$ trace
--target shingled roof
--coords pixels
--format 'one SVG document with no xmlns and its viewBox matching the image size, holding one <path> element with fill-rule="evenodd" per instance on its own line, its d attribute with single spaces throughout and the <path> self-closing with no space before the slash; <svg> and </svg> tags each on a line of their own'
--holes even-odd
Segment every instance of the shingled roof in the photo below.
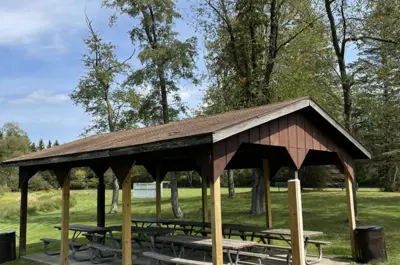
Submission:
<svg viewBox="0 0 400 265">
<path fill-rule="evenodd" d="M 347 138 L 368 157 L 371 157 L 367 150 L 353 137 L 314 102 L 309 98 L 301 98 L 299 99 L 266 105 L 253 108 L 232 111 L 220 114 L 187 119 L 180 121 L 157 126 L 153 126 L 91 136 L 61 145 L 8 160 L 3 162 L 4 165 L 17 166 L 23 161 L 31 161 L 30 165 L 35 164 L 34 160 L 40 160 L 48 158 L 63 157 L 81 154 L 92 154 L 97 157 L 106 157 L 111 155 L 104 152 L 113 150 L 124 149 L 137 146 L 145 146 L 151 144 L 186 138 L 195 137 L 203 139 L 200 143 L 210 143 L 219 141 L 237 133 L 304 108 L 312 107 Z M 94 155 L 97 152 L 103 152 L 101 154 Z"/>
</svg>

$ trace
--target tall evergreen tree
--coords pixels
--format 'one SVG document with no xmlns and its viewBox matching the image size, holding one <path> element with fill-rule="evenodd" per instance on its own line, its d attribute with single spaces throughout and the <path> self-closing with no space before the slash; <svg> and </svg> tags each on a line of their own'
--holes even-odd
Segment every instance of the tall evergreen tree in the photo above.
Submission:
<svg viewBox="0 0 400 265">
<path fill-rule="evenodd" d="M 53 146 L 59 146 L 60 145 L 58 141 L 59 140 L 55 140 L 55 143 L 54 141 Z"/>
<path fill-rule="evenodd" d="M 145 124 L 164 124 L 169 123 L 171 119 L 177 118 L 179 113 L 185 111 L 185 107 L 182 103 L 179 94 L 179 81 L 184 80 L 190 81 L 198 83 L 193 73 L 195 67 L 194 58 L 197 54 L 196 49 L 196 38 L 191 38 L 181 41 L 178 37 L 178 33 L 172 29 L 176 20 L 181 18 L 175 5 L 175 1 L 169 0 L 157 0 L 153 1 L 141 0 L 109 0 L 104 2 L 105 6 L 115 9 L 123 15 L 127 15 L 133 19 L 133 27 L 130 32 L 130 36 L 133 43 L 140 47 L 140 51 L 138 57 L 143 67 L 133 72 L 129 79 L 129 83 L 149 89 L 146 94 L 141 109 L 141 115 Z M 176 173 L 171 173 L 171 202 L 174 215 L 178 218 L 183 218 L 183 213 L 179 206 Z M 172 102 L 168 102 L 169 98 Z"/>
<path fill-rule="evenodd" d="M 31 152 L 36 152 L 38 148 L 37 147 L 35 143 L 33 142 L 31 142 L 30 147 Z"/>
<path fill-rule="evenodd" d="M 44 143 L 43 139 L 40 139 L 39 141 L 37 150 L 40 150 L 38 151 L 43 150 L 46 148 Z"/>
<path fill-rule="evenodd" d="M 53 146 L 51 140 L 49 140 L 46 148 L 51 148 Z"/>
</svg>

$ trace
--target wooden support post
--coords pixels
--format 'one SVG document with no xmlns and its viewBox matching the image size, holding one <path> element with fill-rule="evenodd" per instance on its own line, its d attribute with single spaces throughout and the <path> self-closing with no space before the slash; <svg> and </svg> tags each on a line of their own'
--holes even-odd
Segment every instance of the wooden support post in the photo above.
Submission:
<svg viewBox="0 0 400 265">
<path fill-rule="evenodd" d="M 202 176 L 202 217 L 203 223 L 206 223 L 208 220 L 208 201 L 207 188 L 208 180 L 207 176 Z"/>
<path fill-rule="evenodd" d="M 62 188 L 62 209 L 61 232 L 61 253 L 60 263 L 61 265 L 65 265 L 69 264 L 68 258 L 69 252 L 69 215 L 70 193 L 70 178 L 68 173 L 63 181 Z"/>
<path fill-rule="evenodd" d="M 211 217 L 212 239 L 212 251 L 213 265 L 223 265 L 223 259 L 222 238 L 221 205 L 220 182 L 220 176 L 217 179 L 210 183 L 211 197 L 212 213 Z"/>
<path fill-rule="evenodd" d="M 97 198 L 97 226 L 100 227 L 105 227 L 105 189 L 104 178 L 104 174 L 100 173 L 99 175 L 98 173 L 98 179 Z"/>
<path fill-rule="evenodd" d="M 268 160 L 264 159 L 263 162 L 263 175 L 265 187 L 265 202 L 266 222 L 266 227 L 268 228 L 272 228 L 272 211 L 271 206 L 270 187 L 270 175 L 269 164 Z"/>
<path fill-rule="evenodd" d="M 156 219 L 161 219 L 161 183 L 161 175 L 160 168 L 158 165 L 156 168 Z"/>
<path fill-rule="evenodd" d="M 305 265 L 305 251 L 304 247 L 303 224 L 302 207 L 301 198 L 300 179 L 288 180 L 288 189 L 289 209 L 290 225 L 291 235 L 292 257 L 292 265 Z"/>
<path fill-rule="evenodd" d="M 131 228 L 131 179 L 129 175 L 125 177 L 122 185 L 123 199 L 123 205 L 122 212 L 123 210 L 122 231 L 122 249 L 123 265 L 130 265 L 132 261 L 132 257 Z"/>
<path fill-rule="evenodd" d="M 19 245 L 19 253 L 20 257 L 26 255 L 26 244 L 27 224 L 27 214 L 28 194 L 28 182 L 27 180 L 22 183 L 21 184 L 21 191 L 20 212 L 20 224 Z"/>
<path fill-rule="evenodd" d="M 356 226 L 356 220 L 354 207 L 353 190 L 353 182 L 352 177 L 349 172 L 345 169 L 345 175 L 346 193 L 347 207 L 347 211 L 349 227 L 350 238 L 351 242 L 352 254 L 353 260 L 357 260 L 357 251 L 356 242 L 354 237 L 354 233 Z"/>
</svg>

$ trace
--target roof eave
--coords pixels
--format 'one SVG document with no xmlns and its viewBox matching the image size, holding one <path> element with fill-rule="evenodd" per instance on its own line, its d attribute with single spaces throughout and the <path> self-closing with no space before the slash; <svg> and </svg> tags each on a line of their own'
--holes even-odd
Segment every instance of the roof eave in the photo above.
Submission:
<svg viewBox="0 0 400 265">
<path fill-rule="evenodd" d="M 132 155 L 146 152 L 159 151 L 169 149 L 212 143 L 212 139 L 211 134 L 204 134 L 200 135 L 196 135 L 157 142 L 140 145 L 119 148 L 107 150 L 94 151 L 60 156 L 56 156 L 36 159 L 29 159 L 17 161 L 10 160 L 1 162 L 0 165 L 8 167 L 24 167 L 39 166 L 52 165 L 62 163 L 76 162 L 83 161 L 88 161 L 88 164 L 95 159 L 101 159 L 120 156 Z"/>
</svg>

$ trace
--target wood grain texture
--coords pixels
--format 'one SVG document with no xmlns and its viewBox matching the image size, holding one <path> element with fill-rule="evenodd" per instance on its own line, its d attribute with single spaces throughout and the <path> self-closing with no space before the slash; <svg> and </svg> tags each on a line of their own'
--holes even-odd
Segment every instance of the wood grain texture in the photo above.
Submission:
<svg viewBox="0 0 400 265">
<path fill-rule="evenodd" d="M 304 239 L 303 230 L 302 204 L 301 197 L 300 181 L 298 179 L 288 180 L 288 189 L 289 211 L 290 223 L 292 254 L 292 265 L 305 265 Z"/>
<path fill-rule="evenodd" d="M 202 217 L 203 223 L 208 222 L 208 200 L 207 193 L 208 185 L 208 180 L 207 176 L 203 175 L 202 178 Z"/>
<path fill-rule="evenodd" d="M 278 121 L 279 127 L 279 145 L 284 146 L 289 146 L 289 133 L 288 122 L 288 118 L 287 116 L 283 116 L 285 117 L 281 117 Z"/>
<path fill-rule="evenodd" d="M 260 142 L 260 126 L 250 129 L 249 134 L 250 134 L 249 137 L 249 142 L 255 144 L 259 144 Z"/>
<path fill-rule="evenodd" d="M 296 122 L 297 126 L 296 128 L 297 144 L 296 148 L 306 149 L 306 141 L 305 124 L 305 120 L 303 116 L 304 115 L 296 114 Z"/>
<path fill-rule="evenodd" d="M 270 136 L 270 123 L 267 123 L 259 126 L 260 130 L 260 144 L 265 145 L 270 145 L 271 141 Z"/>
<path fill-rule="evenodd" d="M 272 214 L 271 201 L 270 178 L 270 174 L 269 161 L 265 159 L 263 161 L 263 176 L 265 188 L 265 202 L 266 222 L 266 227 L 268 228 L 272 228 Z"/>
<path fill-rule="evenodd" d="M 211 194 L 211 219 L 212 241 L 212 253 L 213 265 L 223 265 L 223 260 L 222 237 L 222 229 L 221 206 L 220 182 L 220 177 L 216 177 L 214 182 L 211 182 L 210 186 Z"/>
<path fill-rule="evenodd" d="M 297 126 L 298 128 L 297 122 L 297 118 L 295 114 L 293 114 L 288 116 L 288 134 L 289 142 L 288 146 L 291 148 L 298 148 L 297 139 Z"/>
<path fill-rule="evenodd" d="M 122 260 L 122 264 L 126 265 L 130 265 L 132 262 L 132 252 L 131 229 L 131 218 L 132 220 L 131 213 L 131 178 L 126 176 L 122 184 L 122 212 L 123 210 L 122 216 L 123 220 L 122 221 Z"/>
<path fill-rule="evenodd" d="M 27 216 L 28 196 L 28 181 L 24 181 L 26 182 L 21 183 L 21 192 L 20 213 L 20 223 L 19 244 L 19 255 L 21 256 L 25 256 L 26 254 L 26 245 L 27 225 Z"/>
<path fill-rule="evenodd" d="M 70 179 L 68 174 L 64 179 L 63 181 L 62 190 L 62 208 L 61 231 L 61 243 L 60 260 L 60 264 L 63 265 L 68 265 L 69 263 L 68 257 L 69 255 L 69 222 L 70 190 Z"/>
<path fill-rule="evenodd" d="M 273 120 L 275 121 L 271 121 L 270 126 L 270 144 L 273 145 L 277 146 L 280 145 L 279 132 L 279 124 L 278 120 Z"/>
<path fill-rule="evenodd" d="M 162 179 L 160 170 L 160 166 L 157 165 L 156 168 L 156 217 L 157 219 L 161 219 L 161 192 L 162 186 L 161 188 L 162 182 L 161 184 Z"/>
<path fill-rule="evenodd" d="M 354 233 L 356 226 L 356 221 L 354 205 L 353 192 L 353 186 L 352 177 L 350 176 L 348 172 L 345 175 L 346 197 L 347 206 L 347 210 L 349 229 L 350 239 L 352 251 L 352 254 L 353 260 L 357 260 L 357 249 L 356 242 L 354 237 Z"/>
<path fill-rule="evenodd" d="M 227 159 L 226 152 L 227 148 L 226 147 L 226 140 L 224 140 L 213 144 L 213 160 L 214 158 L 213 166 L 214 178 L 218 178 L 221 175 L 227 164 Z"/>
</svg>

